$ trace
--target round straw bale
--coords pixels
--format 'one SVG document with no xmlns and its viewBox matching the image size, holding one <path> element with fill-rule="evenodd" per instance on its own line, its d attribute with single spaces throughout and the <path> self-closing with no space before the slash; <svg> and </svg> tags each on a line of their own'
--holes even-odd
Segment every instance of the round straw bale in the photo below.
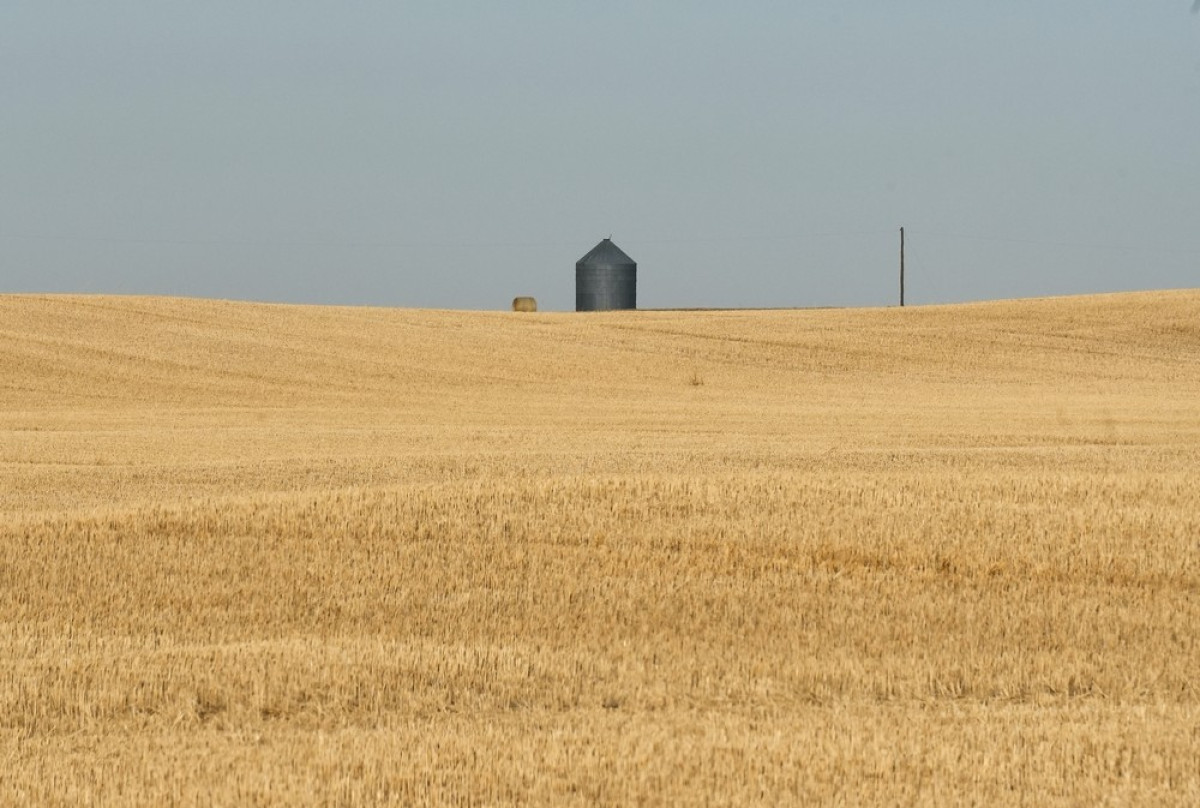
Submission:
<svg viewBox="0 0 1200 808">
<path fill-rule="evenodd" d="M 536 299 L 533 297 L 522 296 L 520 297 L 515 297 L 512 302 L 512 310 L 515 312 L 537 312 L 537 306 Z"/>
</svg>

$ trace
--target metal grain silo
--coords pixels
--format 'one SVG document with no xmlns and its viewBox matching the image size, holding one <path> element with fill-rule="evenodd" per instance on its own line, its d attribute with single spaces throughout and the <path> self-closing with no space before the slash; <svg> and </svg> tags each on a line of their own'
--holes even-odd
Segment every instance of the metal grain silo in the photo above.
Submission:
<svg viewBox="0 0 1200 808">
<path fill-rule="evenodd" d="M 576 311 L 627 310 L 636 308 L 636 263 L 609 239 L 605 238 L 576 263 Z"/>
</svg>

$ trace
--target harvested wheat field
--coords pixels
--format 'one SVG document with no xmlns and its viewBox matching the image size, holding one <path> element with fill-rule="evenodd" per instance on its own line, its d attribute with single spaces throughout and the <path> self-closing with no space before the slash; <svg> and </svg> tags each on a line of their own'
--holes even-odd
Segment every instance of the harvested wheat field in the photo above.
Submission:
<svg viewBox="0 0 1200 808">
<path fill-rule="evenodd" d="M 1186 291 L 879 310 L 531 314 L 284 306 L 154 298 L 0 296 L 0 805 L 662 805 L 789 804 L 904 805 L 1197 805 L 1200 791 L 1200 292 Z"/>
</svg>

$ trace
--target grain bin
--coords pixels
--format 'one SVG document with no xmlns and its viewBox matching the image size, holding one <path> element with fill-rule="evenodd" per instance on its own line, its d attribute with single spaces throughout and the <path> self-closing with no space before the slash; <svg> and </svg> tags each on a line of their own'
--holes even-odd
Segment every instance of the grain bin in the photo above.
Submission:
<svg viewBox="0 0 1200 808">
<path fill-rule="evenodd" d="M 636 308 L 636 262 L 612 242 L 610 238 L 605 238 L 576 263 L 576 311 L 628 310 Z"/>
</svg>

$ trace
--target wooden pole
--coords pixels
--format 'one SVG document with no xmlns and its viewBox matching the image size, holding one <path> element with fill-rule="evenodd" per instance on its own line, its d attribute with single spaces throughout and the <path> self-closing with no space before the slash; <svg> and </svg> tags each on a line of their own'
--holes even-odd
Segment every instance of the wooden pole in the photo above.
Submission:
<svg viewBox="0 0 1200 808">
<path fill-rule="evenodd" d="M 900 305 L 902 308 L 905 304 L 905 238 L 904 229 L 902 226 L 900 229 Z"/>
</svg>

